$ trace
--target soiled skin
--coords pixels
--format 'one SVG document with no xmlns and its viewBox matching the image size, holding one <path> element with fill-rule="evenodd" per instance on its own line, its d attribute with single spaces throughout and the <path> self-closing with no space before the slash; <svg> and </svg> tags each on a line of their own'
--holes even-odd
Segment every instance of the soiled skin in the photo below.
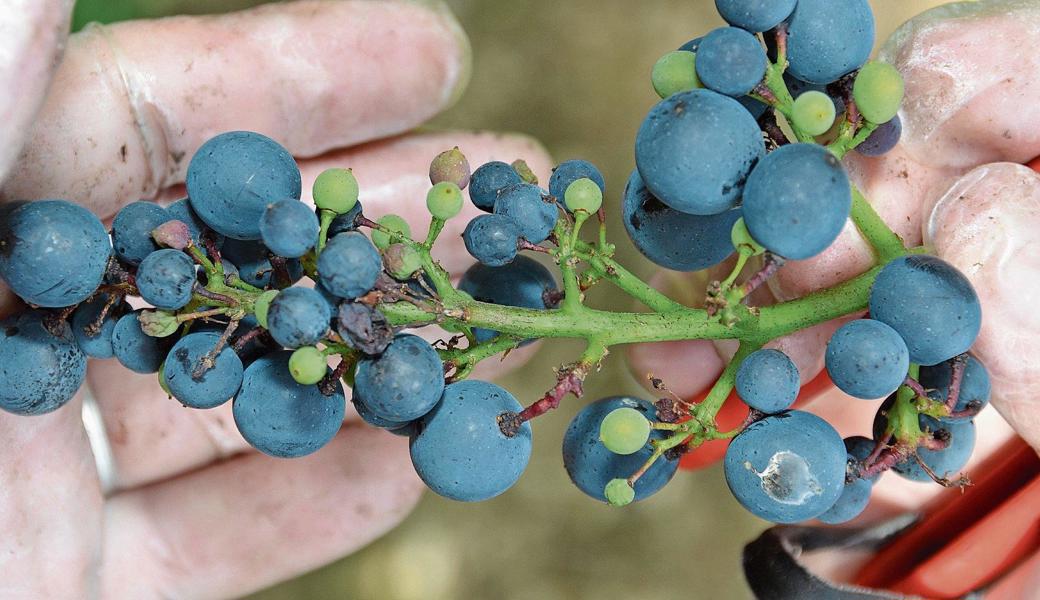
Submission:
<svg viewBox="0 0 1040 600">
<path fill-rule="evenodd" d="M 470 67 L 469 44 L 452 15 L 438 2 L 300 1 L 215 17 L 167 19 L 91 27 L 66 39 L 71 1 L 9 0 L 0 4 L 0 79 L 9 93 L 0 102 L 0 174 L 2 199 L 68 197 L 109 220 L 122 205 L 143 197 L 177 198 L 190 156 L 208 137 L 225 130 L 252 129 L 276 138 L 300 159 L 306 202 L 316 174 L 331 166 L 351 166 L 361 183 L 363 204 L 374 213 L 403 212 L 418 232 L 426 231 L 427 215 L 413 209 L 428 189 L 428 161 L 437 153 L 458 144 L 474 164 L 524 157 L 540 177 L 547 178 L 551 161 L 541 145 L 525 136 L 466 132 L 406 133 L 451 104 L 465 85 Z M 315 455 L 291 461 L 273 459 L 251 451 L 235 429 L 228 404 L 209 411 L 186 410 L 164 397 L 153 376 L 138 376 L 110 361 L 92 361 L 87 378 L 110 436 L 116 469 L 114 489 L 103 493 L 80 415 L 81 396 L 59 411 L 33 419 L 0 413 L 0 435 L 6 450 L 0 458 L 0 570 L 0 596 L 22 598 L 215 598 L 239 596 L 315 568 L 360 548 L 396 525 L 412 508 L 424 488 L 411 467 L 404 439 L 364 426 L 351 414 L 335 441 Z M 460 242 L 440 253 L 447 268 L 460 273 L 470 262 Z M 443 238 L 455 240 L 478 209 L 472 208 L 449 224 Z M 0 315 L 18 309 L 14 296 L 0 283 Z M 506 369 L 519 355 L 491 369 Z"/>
<path fill-rule="evenodd" d="M 1018 164 L 1040 155 L 1040 109 L 1033 100 L 1040 92 L 1036 55 L 1022 51 L 1040 31 L 1040 6 L 1027 0 L 987 0 L 951 4 L 922 14 L 903 26 L 885 45 L 880 56 L 898 67 L 906 80 L 906 97 L 901 114 L 905 128 L 902 142 L 893 152 L 877 159 L 851 153 L 845 162 L 852 178 L 891 228 L 909 245 L 930 244 L 938 255 L 961 269 L 974 284 L 983 304 L 984 325 L 973 350 L 993 374 L 992 404 L 1003 420 L 991 410 L 980 417 L 979 445 L 973 463 L 995 449 L 1012 434 L 1007 424 L 1035 448 L 1040 449 L 1040 419 L 1036 400 L 1040 384 L 1040 316 L 1033 305 L 1040 294 L 1040 175 Z M 630 350 L 630 363 L 637 376 L 652 371 L 681 395 L 692 396 L 710 386 L 724 367 L 723 357 L 733 355 L 732 343 L 686 342 L 644 345 Z M 759 305 L 792 298 L 838 283 L 865 271 L 872 264 L 869 248 L 850 222 L 834 245 L 815 258 L 788 263 L 770 284 L 771 297 L 755 299 Z M 808 409 L 826 416 L 844 435 L 867 434 L 877 403 L 852 399 L 835 390 L 816 400 Z M 796 334 L 773 344 L 782 344 L 802 370 L 803 383 L 819 372 L 827 337 Z M 880 506 L 910 507 L 933 495 L 939 486 L 906 483 L 888 475 L 874 492 Z M 688 277 L 669 275 L 660 287 L 695 300 Z"/>
</svg>

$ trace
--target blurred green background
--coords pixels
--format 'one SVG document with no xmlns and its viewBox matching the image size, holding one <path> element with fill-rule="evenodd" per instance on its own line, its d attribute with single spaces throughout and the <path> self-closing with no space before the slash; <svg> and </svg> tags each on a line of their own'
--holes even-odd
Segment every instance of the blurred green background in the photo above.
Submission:
<svg viewBox="0 0 1040 600">
<path fill-rule="evenodd" d="M 560 439 L 579 403 L 571 401 L 538 422 L 535 451 L 530 467 L 517 486 L 500 498 L 474 506 L 450 502 L 429 493 L 402 526 L 360 552 L 313 573 L 252 596 L 256 600 L 309 599 L 406 600 L 525 600 L 653 598 L 722 599 L 750 597 L 740 569 L 741 547 L 767 525 L 744 512 L 729 494 L 719 468 L 681 474 L 658 496 L 623 510 L 612 509 L 586 498 L 570 484 L 560 459 Z M 641 118 L 657 98 L 649 85 L 649 69 L 659 55 L 721 24 L 711 0 L 524 0 L 447 0 L 472 40 L 475 64 L 470 88 L 458 104 L 432 122 L 433 127 L 522 131 L 542 140 L 558 161 L 581 156 L 601 166 L 608 183 L 607 198 L 618 198 L 633 166 L 632 143 Z M 237 10 L 264 0 L 78 0 L 74 18 L 77 29 L 88 22 Z M 526 404 L 552 384 L 552 366 L 573 358 L 578 347 L 561 342 L 545 348 L 532 363 L 500 381 Z M 590 398 L 642 391 L 616 352 L 586 388 Z M 872 0 L 878 19 L 879 41 L 913 14 L 944 2 L 937 0 Z M 651 269 L 624 241 L 619 222 L 611 223 L 625 260 L 645 276 Z M 592 302 L 618 308 L 618 299 L 600 294 Z"/>
</svg>

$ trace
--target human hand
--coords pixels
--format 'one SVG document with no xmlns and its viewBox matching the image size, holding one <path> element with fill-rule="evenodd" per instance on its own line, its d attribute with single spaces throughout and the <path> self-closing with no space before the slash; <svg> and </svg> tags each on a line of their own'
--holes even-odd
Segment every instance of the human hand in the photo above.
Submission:
<svg viewBox="0 0 1040 600">
<path fill-rule="evenodd" d="M 1040 21 L 1040 10 L 1035 3 L 1008 0 L 957 3 L 925 13 L 898 32 L 882 50 L 881 57 L 900 68 L 907 85 L 902 114 L 904 131 L 901 145 L 886 156 L 872 159 L 852 153 L 845 162 L 851 177 L 885 220 L 909 245 L 932 244 L 936 253 L 966 273 L 983 301 L 983 327 L 973 351 L 987 366 L 993 381 L 993 407 L 1035 448 L 1040 448 L 1040 421 L 1033 401 L 1040 377 L 1040 362 L 1027 360 L 1040 352 L 1040 319 L 1027 303 L 1037 292 L 1037 258 L 1040 176 L 1020 164 L 1040 154 L 1040 110 L 1029 100 L 1037 93 L 1036 58 L 1020 51 Z M 789 262 L 755 300 L 763 305 L 825 288 L 865 271 L 873 260 L 869 248 L 850 221 L 839 239 L 825 252 L 810 260 Z M 636 347 L 630 355 L 633 369 L 639 376 L 651 371 L 679 395 L 692 397 L 712 383 L 735 348 L 698 340 Z M 853 399 L 833 389 L 810 404 L 807 409 L 822 415 L 845 435 L 868 435 L 877 403 Z M 806 383 L 822 371 L 826 342 L 839 323 L 832 321 L 771 343 L 791 355 Z M 873 511 L 914 507 L 940 490 L 939 486 L 910 483 L 888 474 L 875 489 Z M 1011 435 L 1005 423 L 991 410 L 979 416 L 980 429 L 974 463 L 996 448 Z M 692 277 L 662 274 L 657 281 L 696 302 L 695 290 L 704 290 L 706 277 L 691 283 Z"/>
<path fill-rule="evenodd" d="M 458 132 L 405 134 L 453 102 L 468 78 L 469 46 L 455 19 L 437 3 L 301 1 L 216 17 L 167 19 L 89 28 L 64 40 L 72 1 L 48 0 L 2 11 L 0 19 L 11 23 L 2 42 L 8 62 L 0 66 L 0 79 L 11 92 L 0 103 L 7 122 L 0 134 L 0 176 L 7 173 L 0 196 L 7 200 L 63 197 L 87 206 L 107 220 L 125 203 L 143 198 L 178 196 L 189 158 L 208 137 L 227 130 L 248 129 L 272 136 L 299 157 L 307 202 L 311 182 L 325 167 L 351 166 L 362 186 L 362 201 L 378 213 L 401 213 L 419 230 L 427 218 L 425 208 L 409 210 L 426 192 L 428 162 L 437 152 L 458 144 L 474 163 L 524 157 L 539 175 L 546 176 L 550 162 L 543 149 L 527 137 Z M 111 361 L 92 361 L 87 380 L 109 437 L 114 478 L 101 483 L 80 413 L 82 396 L 56 412 L 32 419 L 0 414 L 0 436 L 7 448 L 0 462 L 0 526 L 6 534 L 0 558 L 0 596 L 64 598 L 228 597 L 241 595 L 314 568 L 356 550 L 396 525 L 413 508 L 422 487 L 409 463 L 405 441 L 349 419 L 337 438 L 318 454 L 289 462 L 252 453 L 233 425 L 230 404 L 208 411 L 187 410 L 165 397 L 153 376 L 134 375 Z M 458 240 L 465 218 L 450 222 L 439 259 L 457 272 L 471 262 Z M 15 309 L 15 297 L 0 285 L 0 313 Z"/>
</svg>

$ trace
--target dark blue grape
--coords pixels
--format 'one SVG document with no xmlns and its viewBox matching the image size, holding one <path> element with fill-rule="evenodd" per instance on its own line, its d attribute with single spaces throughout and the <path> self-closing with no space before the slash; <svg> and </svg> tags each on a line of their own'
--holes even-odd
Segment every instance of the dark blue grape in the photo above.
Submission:
<svg viewBox="0 0 1040 600">
<path fill-rule="evenodd" d="M 72 316 L 71 323 L 72 331 L 79 346 L 88 357 L 103 359 L 113 358 L 112 337 L 117 320 L 127 312 L 126 303 L 120 300 L 110 307 L 101 323 L 101 328 L 95 335 L 91 335 L 87 332 L 97 321 L 102 311 L 106 307 L 109 298 L 107 294 L 102 294 L 93 299 L 78 306 Z"/>
<path fill-rule="evenodd" d="M 898 115 L 891 120 L 881 125 L 874 131 L 861 143 L 854 150 L 865 156 L 874 157 L 883 155 L 894 149 L 900 140 L 902 132 L 901 120 Z"/>
<path fill-rule="evenodd" d="M 683 51 L 687 51 L 696 53 L 699 48 L 699 43 L 703 40 L 703 36 L 689 40 L 681 46 L 676 50 Z"/>
<path fill-rule="evenodd" d="M 954 410 L 959 411 L 967 410 L 969 404 L 976 404 L 981 408 L 988 404 L 991 390 L 991 385 L 988 372 L 982 363 L 973 356 L 969 355 L 964 369 L 957 401 Z M 945 403 L 948 397 L 948 391 L 952 376 L 952 365 L 948 362 L 944 362 L 937 365 L 921 367 L 918 381 L 926 388 L 935 390 L 931 394 L 936 400 Z M 949 420 L 943 417 L 942 421 Z"/>
<path fill-rule="evenodd" d="M 293 349 L 314 344 L 321 340 L 329 329 L 330 321 L 332 317 L 328 304 L 320 293 L 310 288 L 292 287 L 280 291 L 271 302 L 267 313 L 268 331 L 277 343 L 285 347 Z"/>
<path fill-rule="evenodd" d="M 505 265 L 512 261 L 517 255 L 517 246 L 521 233 L 519 226 L 513 219 L 504 215 L 493 214 L 479 216 L 470 221 L 463 233 L 463 240 L 468 251 L 472 256 L 485 265 L 496 267 Z"/>
<path fill-rule="evenodd" d="M 357 201 L 351 210 L 344 214 L 338 215 L 331 221 L 327 234 L 327 240 L 341 233 L 356 230 L 355 221 L 356 217 L 361 214 L 363 210 L 361 202 Z"/>
<path fill-rule="evenodd" d="M 355 402 L 366 405 L 368 412 L 385 421 L 403 423 L 417 419 L 430 411 L 440 399 L 444 386 L 444 376 L 443 365 L 437 352 L 424 339 L 408 334 L 398 334 L 380 356 L 363 359 L 358 363 L 354 386 Z"/>
<path fill-rule="evenodd" d="M 0 409 L 20 415 L 40 415 L 56 410 L 67 403 L 83 383 L 86 373 L 87 359 L 76 343 L 68 323 L 55 324 L 50 331 L 44 326 L 45 313 L 40 311 L 26 311 L 0 321 Z"/>
<path fill-rule="evenodd" d="M 766 69 L 767 61 L 764 48 L 755 36 L 742 29 L 734 27 L 722 27 L 714 30 L 706 35 L 700 43 L 696 56 L 696 69 L 698 77 L 705 87 L 720 93 L 735 97 L 744 96 L 762 81 Z"/>
<path fill-rule="evenodd" d="M 142 331 L 138 317 L 140 310 L 122 316 L 117 322 L 112 335 L 112 347 L 114 355 L 123 366 L 135 372 L 143 374 L 156 373 L 165 359 L 172 342 L 171 338 L 159 338 L 148 336 Z"/>
<path fill-rule="evenodd" d="M 474 205 L 487 212 L 493 211 L 499 192 L 509 186 L 524 182 L 516 171 L 510 164 L 499 161 L 491 161 L 477 168 L 472 174 L 469 185 L 469 192 L 470 198 Z"/>
<path fill-rule="evenodd" d="M 615 409 L 628 407 L 639 411 L 652 421 L 657 421 L 656 407 L 644 400 L 630 397 L 618 396 L 601 399 L 585 406 L 572 420 L 564 436 L 563 445 L 563 463 L 572 481 L 582 492 L 599 501 L 606 502 L 604 490 L 607 483 L 616 478 L 628 478 L 642 466 L 653 452 L 649 444 L 630 456 L 612 453 L 600 440 L 600 427 L 604 418 Z M 668 483 L 677 471 L 679 460 L 669 460 L 662 457 L 634 483 L 635 501 L 644 499 L 656 493 Z M 663 432 L 655 430 L 651 434 L 651 440 L 662 440 L 665 436 Z"/>
<path fill-rule="evenodd" d="M 795 7 L 797 0 L 715 0 L 716 8 L 724 20 L 731 25 L 756 33 L 763 32 L 774 28 L 790 16 Z"/>
<path fill-rule="evenodd" d="M 486 500 L 502 494 L 518 480 L 528 463 L 531 452 L 531 426 L 525 422 L 514 437 L 507 437 L 501 431 L 497 419 L 502 412 L 518 412 L 523 408 L 509 392 L 494 384 L 475 380 L 466 380 L 445 387 L 440 401 L 432 411 L 422 418 L 410 443 L 410 452 L 413 465 L 422 480 L 437 494 L 455 500 L 471 502 Z"/>
<path fill-rule="evenodd" d="M 410 437 L 417 432 L 418 421 L 406 422 L 399 422 L 382 419 L 370 411 L 364 403 L 359 401 L 357 396 L 355 395 L 352 400 L 353 405 L 358 414 L 364 422 L 371 426 L 386 430 L 394 434 L 404 437 Z"/>
<path fill-rule="evenodd" d="M 681 212 L 703 215 L 719 214 L 735 206 L 740 198 L 748 175 L 757 162 L 766 154 L 760 129 L 751 114 L 735 100 L 708 90 L 698 89 L 675 94 L 657 104 L 651 111 L 639 130 L 636 142 L 636 164 L 647 188 L 666 205 Z"/>
<path fill-rule="evenodd" d="M 769 154 L 751 173 L 744 190 L 743 215 L 748 229 L 754 239 L 773 253 L 794 260 L 807 259 L 823 251 L 838 237 L 848 218 L 851 207 L 851 190 L 849 180 L 840 162 L 830 151 L 816 144 L 795 143 L 783 146 Z"/>
<path fill-rule="evenodd" d="M 862 463 L 874 452 L 876 445 L 876 441 L 872 439 L 862 436 L 852 436 L 844 439 L 844 443 L 849 456 L 848 460 Z M 867 478 L 872 483 L 876 483 L 882 474 L 879 473 Z"/>
<path fill-rule="evenodd" d="M 117 256 L 124 262 L 131 265 L 138 265 L 149 254 L 159 249 L 151 234 L 154 229 L 174 218 L 166 209 L 152 202 L 144 201 L 137 201 L 124 206 L 116 215 L 112 224 L 112 238 L 113 248 Z"/>
<path fill-rule="evenodd" d="M 98 218 L 82 207 L 63 200 L 44 200 L 22 204 L 0 218 L 0 276 L 16 294 L 28 303 L 44 307 L 61 307 L 74 305 L 90 297 L 102 282 L 111 252 L 109 236 Z"/>
<path fill-rule="evenodd" d="M 136 279 L 137 287 L 142 299 L 160 309 L 175 310 L 182 308 L 190 302 L 196 281 L 196 265 L 190 257 L 180 250 L 162 249 L 148 255 L 141 263 L 138 269 Z"/>
<path fill-rule="evenodd" d="M 274 273 L 273 266 L 270 261 L 271 252 L 265 245 L 258 241 L 248 241 L 228 239 L 221 250 L 222 257 L 234 265 L 241 280 L 256 287 L 265 288 L 272 284 Z M 286 268 L 289 274 L 289 284 L 294 283 L 303 277 L 304 273 L 301 262 L 297 259 L 287 259 Z"/>
<path fill-rule="evenodd" d="M 767 414 L 772 414 L 788 409 L 796 400 L 800 386 L 800 372 L 791 359 L 781 351 L 773 349 L 763 349 L 754 352 L 744 359 L 737 371 L 736 380 L 736 389 L 741 399 L 752 408 Z"/>
<path fill-rule="evenodd" d="M 794 77 L 810 83 L 823 84 L 832 82 L 862 66 L 868 59 L 873 48 L 875 36 L 874 17 L 868 0 L 799 0 L 789 20 L 788 31 L 788 50 L 789 70 Z"/>
<path fill-rule="evenodd" d="M 583 178 L 591 179 L 605 193 L 605 181 L 603 175 L 595 165 L 585 160 L 573 159 L 560 164 L 554 169 L 549 181 L 549 192 L 557 201 L 558 205 L 565 208 L 564 199 L 566 190 L 573 182 Z"/>
<path fill-rule="evenodd" d="M 214 408 L 231 399 L 238 391 L 242 383 L 243 375 L 243 362 L 230 346 L 224 345 L 214 361 L 212 367 L 204 371 L 200 377 L 195 378 L 195 372 L 202 360 L 214 350 L 221 336 L 217 332 L 201 331 L 186 335 L 176 342 L 167 356 L 163 370 L 163 376 L 170 393 L 182 404 L 191 408 L 204 409 Z"/>
<path fill-rule="evenodd" d="M 192 158 L 187 171 L 186 184 L 192 208 L 209 227 L 229 237 L 244 240 L 255 240 L 261 237 L 259 223 L 267 205 L 282 199 L 300 199 L 302 183 L 300 171 L 291 154 L 274 140 L 255 132 L 235 131 L 217 135 L 203 144 Z"/>
<path fill-rule="evenodd" d="M 504 306 L 510 306 L 540 310 L 553 307 L 546 303 L 548 295 L 558 289 L 555 279 L 548 269 L 533 259 L 519 255 L 512 263 L 499 267 L 489 267 L 479 263 L 472 266 L 464 273 L 458 285 L 459 290 L 467 293 L 478 301 Z M 497 331 L 480 328 L 474 328 L 473 332 L 478 342 L 484 343 L 499 335 Z"/>
<path fill-rule="evenodd" d="M 315 245 L 319 231 L 319 222 L 312 209 L 298 200 L 286 199 L 267 205 L 260 222 L 260 234 L 265 246 L 277 255 L 289 258 L 300 258 Z"/>
<path fill-rule="evenodd" d="M 194 211 L 188 198 L 184 198 L 170 204 L 166 209 L 171 219 L 175 219 L 185 223 L 188 227 L 194 243 L 198 247 L 203 248 L 202 233 L 207 230 L 208 237 L 218 249 L 222 248 L 225 242 L 225 236 L 208 228 L 206 224 Z"/>
<path fill-rule="evenodd" d="M 934 365 L 968 351 L 980 331 L 981 322 L 981 306 L 977 295 L 968 279 L 953 266 L 937 257 L 924 255 L 914 255 L 895 259 L 886 265 L 878 275 L 871 290 L 869 306 L 871 317 L 885 323 L 897 331 L 906 342 L 912 362 L 924 365 Z"/>
<path fill-rule="evenodd" d="M 974 449 L 976 438 L 976 428 L 973 421 L 942 422 L 922 414 L 919 418 L 922 430 L 934 433 L 943 430 L 948 432 L 950 440 L 948 446 L 940 450 L 917 449 L 917 454 L 921 461 L 939 477 L 956 478 L 957 474 L 967 463 Z M 933 481 L 926 471 L 913 456 L 895 465 L 892 469 L 905 478 L 913 481 L 928 482 Z"/>
<path fill-rule="evenodd" d="M 750 96 L 742 96 L 735 99 L 752 115 L 752 117 L 757 121 L 766 111 L 769 107 L 764 103 Z"/>
<path fill-rule="evenodd" d="M 800 411 L 791 411 L 763 419 L 749 426 L 730 443 L 724 459 L 724 472 L 731 492 L 744 507 L 756 516 L 777 523 L 794 523 L 817 517 L 833 506 L 843 492 L 846 472 L 847 454 L 842 439 L 830 425 L 815 415 Z"/>
<path fill-rule="evenodd" d="M 869 480 L 857 478 L 851 481 L 847 481 L 841 494 L 833 506 L 817 518 L 821 521 L 828 524 L 839 524 L 852 520 L 863 512 L 869 503 L 873 485 Z"/>
<path fill-rule="evenodd" d="M 237 428 L 249 444 L 263 453 L 280 458 L 297 458 L 313 453 L 331 441 L 340 429 L 345 413 L 345 400 L 342 387 L 337 380 L 335 393 L 325 397 L 316 386 L 298 384 L 291 376 L 288 364 L 291 351 L 277 351 L 262 357 L 245 369 L 241 388 L 233 402 L 233 415 Z"/>
<path fill-rule="evenodd" d="M 331 238 L 319 257 L 317 266 L 320 282 L 329 292 L 341 298 L 352 299 L 364 295 L 373 288 L 382 269 L 382 260 L 379 253 L 369 239 L 359 232 L 346 232 Z"/>
<path fill-rule="evenodd" d="M 734 252 L 731 237 L 732 227 L 741 215 L 741 208 L 733 208 L 717 215 L 703 216 L 686 214 L 672 209 L 653 196 L 645 186 L 638 171 L 633 171 L 626 186 L 623 204 L 623 220 L 627 233 L 641 253 L 657 265 L 676 271 L 697 271 L 719 264 Z"/>
<path fill-rule="evenodd" d="M 559 215 L 557 205 L 542 189 L 535 185 L 523 183 L 513 185 L 502 190 L 498 197 L 494 209 L 494 213 L 504 215 L 513 219 L 519 227 L 521 236 L 533 244 L 538 244 L 545 240 L 553 230 Z"/>
<path fill-rule="evenodd" d="M 849 395 L 864 399 L 883 398 L 897 390 L 907 376 L 910 359 L 906 344 L 897 332 L 887 325 L 876 320 L 862 319 L 846 323 L 834 333 L 827 346 L 825 362 L 828 373 L 835 385 Z"/>
</svg>

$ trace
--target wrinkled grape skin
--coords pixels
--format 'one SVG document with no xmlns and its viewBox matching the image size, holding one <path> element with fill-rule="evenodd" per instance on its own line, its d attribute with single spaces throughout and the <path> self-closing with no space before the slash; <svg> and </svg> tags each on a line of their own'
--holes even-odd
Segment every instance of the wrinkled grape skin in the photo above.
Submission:
<svg viewBox="0 0 1040 600">
<path fill-rule="evenodd" d="M 254 132 L 234 131 L 217 135 L 203 144 L 192 158 L 187 170 L 186 184 L 192 208 L 209 227 L 226 236 L 242 240 L 260 240 L 259 222 L 268 204 L 285 199 L 300 199 L 302 188 L 301 174 L 291 154 L 274 140 Z"/>
<path fill-rule="evenodd" d="M 469 502 L 486 500 L 502 494 L 518 480 L 528 463 L 531 454 L 532 432 L 530 423 L 524 423 L 514 437 L 506 437 L 499 428 L 497 417 L 504 412 L 519 412 L 523 408 L 509 392 L 494 384 L 475 380 L 466 380 L 447 386 L 437 407 L 421 419 L 417 433 L 411 438 L 410 451 L 413 465 L 420 477 L 435 492 L 450 499 Z"/>
<path fill-rule="evenodd" d="M 898 389 L 907 376 L 910 360 L 906 344 L 897 332 L 885 324 L 875 320 L 862 319 L 846 323 L 834 333 L 827 347 L 825 361 L 828 374 L 837 387 L 849 395 L 863 399 L 873 399 L 885 397 Z"/>
<path fill-rule="evenodd" d="M 159 309 L 172 310 L 180 309 L 191 301 L 196 279 L 196 266 L 192 259 L 182 251 L 167 248 L 149 254 L 142 262 L 137 272 L 136 283 L 142 299 Z"/>
<path fill-rule="evenodd" d="M 463 275 L 458 285 L 458 289 L 469 294 L 474 300 L 499 305 L 542 310 L 552 307 L 545 304 L 546 294 L 558 290 L 555 278 L 548 269 L 536 261 L 526 256 L 518 256 L 512 263 L 499 267 L 491 267 L 478 263 L 469 268 Z M 497 336 L 497 331 L 480 328 L 474 328 L 473 332 L 478 342 L 486 342 Z"/>
<path fill-rule="evenodd" d="M 482 210 L 489 213 L 493 211 L 499 192 L 508 186 L 523 183 L 522 179 L 512 166 L 500 161 L 492 161 L 479 167 L 472 173 L 469 186 L 469 195 L 473 204 Z"/>
<path fill-rule="evenodd" d="M 862 66 L 868 59 L 873 48 L 875 36 L 875 26 L 873 13 L 867 0 L 799 0 L 789 20 L 788 33 L 788 50 L 789 70 L 794 77 L 806 82 L 818 84 L 829 83 Z"/>
<path fill-rule="evenodd" d="M 289 258 L 299 258 L 314 246 L 319 232 L 319 222 L 311 208 L 297 200 L 287 199 L 268 205 L 260 222 L 260 233 L 265 245 L 277 255 Z"/>
<path fill-rule="evenodd" d="M 85 329 L 94 324 L 107 302 L 108 298 L 107 294 L 103 294 L 90 301 L 80 305 L 73 314 L 70 323 L 77 343 L 86 355 L 92 358 L 106 359 L 113 358 L 112 337 L 117 321 L 127 311 L 125 302 L 118 301 L 110 308 L 103 319 L 99 333 L 95 336 L 88 336 Z"/>
<path fill-rule="evenodd" d="M 138 317 L 140 310 L 122 316 L 117 322 L 112 335 L 113 354 L 123 366 L 137 373 L 145 374 L 156 373 L 164 360 L 172 343 L 171 338 L 156 338 L 147 335 L 142 331 Z"/>
<path fill-rule="evenodd" d="M 696 54 L 696 70 L 701 83 L 706 87 L 719 93 L 734 97 L 743 96 L 751 91 L 762 79 L 766 69 L 767 62 L 764 49 L 756 37 L 744 30 L 734 27 L 722 27 L 714 30 L 704 37 Z"/>
<path fill-rule="evenodd" d="M 732 25 L 754 33 L 764 32 L 774 28 L 790 16 L 795 7 L 797 0 L 715 0 L 716 7 L 722 18 Z"/>
<path fill-rule="evenodd" d="M 329 292 L 342 298 L 350 299 L 358 297 L 370 291 L 375 284 L 382 269 L 382 259 L 374 246 L 363 234 L 356 232 L 345 232 L 329 240 L 325 248 L 319 257 L 317 265 L 321 282 Z"/>
<path fill-rule="evenodd" d="M 704 216 L 686 214 L 672 209 L 653 196 L 645 186 L 638 171 L 633 171 L 626 186 L 623 203 L 623 222 L 630 238 L 644 256 L 659 266 L 676 271 L 697 271 L 719 264 L 734 252 L 731 237 L 732 227 L 742 214 L 740 207 L 727 210 L 718 215 Z"/>
<path fill-rule="evenodd" d="M 800 376 L 798 368 L 788 356 L 779 350 L 771 349 L 763 349 L 750 354 L 741 364 L 737 371 L 735 387 L 742 400 L 752 408 L 768 414 L 780 412 L 790 407 L 797 397 L 800 386 Z"/>
<path fill-rule="evenodd" d="M 978 334 L 981 326 L 981 308 L 978 296 L 966 277 L 954 267 L 937 257 L 924 255 L 915 255 L 894 259 L 880 271 L 871 290 L 869 306 L 871 317 L 888 325 L 897 331 L 906 342 L 912 362 L 924 365 L 934 365 L 968 351 Z"/>
<path fill-rule="evenodd" d="M 329 328 L 331 315 L 328 303 L 320 293 L 311 288 L 293 287 L 281 291 L 271 302 L 267 315 L 268 331 L 277 343 L 287 348 L 293 349 L 314 344 L 321 340 Z"/>
<path fill-rule="evenodd" d="M 727 483 L 735 498 L 752 514 L 776 523 L 794 523 L 817 517 L 833 506 L 844 490 L 847 455 L 842 439 L 830 425 L 814 415 L 799 410 L 768 417 L 751 425 L 731 442 L 724 458 L 724 469 Z M 775 463 L 774 470 L 788 468 L 787 472 L 767 481 L 771 461 Z M 800 494 L 801 498 L 791 498 L 791 494 Z"/>
<path fill-rule="evenodd" d="M 851 207 L 851 193 L 849 179 L 839 161 L 826 149 L 815 144 L 796 143 L 784 146 L 771 153 L 758 164 L 748 179 L 744 192 L 743 215 L 749 231 L 754 239 L 772 252 L 788 259 L 800 260 L 812 257 L 826 249 L 840 234 L 848 218 Z"/>
<path fill-rule="evenodd" d="M 607 449 L 599 439 L 600 427 L 604 418 L 615 409 L 625 407 L 633 408 L 643 413 L 649 419 L 657 421 L 657 410 L 647 401 L 631 397 L 617 396 L 602 399 L 585 406 L 572 420 L 564 436 L 563 445 L 563 463 L 572 481 L 585 494 L 602 502 L 607 502 L 604 493 L 606 484 L 614 478 L 627 478 L 640 468 L 653 452 L 649 445 L 632 455 L 617 455 Z M 670 481 L 678 467 L 678 461 L 660 458 L 634 485 L 635 501 L 640 501 L 656 493 Z M 665 438 L 662 431 L 654 431 L 651 435 L 651 441 Z"/>
<path fill-rule="evenodd" d="M 422 417 L 436 405 L 444 388 L 444 373 L 442 363 L 436 351 L 424 339 L 408 334 L 398 334 L 380 356 L 363 359 L 358 363 L 354 387 L 355 401 L 364 404 L 370 413 L 382 420 L 399 423 L 405 423 Z"/>
<path fill-rule="evenodd" d="M 87 358 L 77 345 L 69 325 L 65 323 L 58 325 L 58 335 L 51 334 L 43 325 L 44 312 L 27 311 L 0 321 L 0 409 L 20 415 L 39 415 L 51 412 L 66 404 L 81 386 L 86 376 Z"/>
<path fill-rule="evenodd" d="M 116 215 L 112 224 L 112 238 L 113 248 L 119 259 L 130 265 L 138 265 L 147 256 L 160 248 L 151 235 L 151 231 L 174 218 L 166 209 L 152 202 L 144 201 L 138 201 L 129 204 L 122 208 Z"/>
<path fill-rule="evenodd" d="M 315 385 L 300 385 L 293 380 L 288 367 L 290 351 L 277 351 L 262 357 L 245 369 L 241 389 L 233 401 L 233 416 L 239 431 L 250 445 L 263 453 L 280 458 L 298 458 L 315 452 L 332 440 L 340 429 L 345 413 L 345 399 L 342 386 L 336 381 L 336 391 L 330 396 L 324 396 Z"/>
<path fill-rule="evenodd" d="M 518 225 L 522 237 L 534 244 L 539 244 L 548 237 L 556 223 L 559 213 L 556 203 L 552 201 L 542 189 L 535 185 L 523 183 L 510 186 L 502 190 L 499 194 L 494 207 L 494 213 L 511 217 Z"/>
<path fill-rule="evenodd" d="M 980 404 L 980 408 L 988 405 L 991 389 L 990 377 L 984 365 L 973 356 L 969 355 L 963 373 L 955 411 L 962 411 L 968 408 L 969 403 L 976 402 Z M 949 361 L 932 366 L 925 366 L 920 369 L 919 381 L 925 388 L 936 390 L 929 395 L 934 395 L 935 399 L 945 402 L 948 397 L 948 390 L 952 376 L 952 367 Z M 946 421 L 951 419 L 944 417 L 940 421 Z"/>
<path fill-rule="evenodd" d="M 636 139 L 636 165 L 647 188 L 667 206 L 684 213 L 702 215 L 712 215 L 724 212 L 737 204 L 751 169 L 765 156 L 765 148 L 759 127 L 749 112 L 736 100 L 708 90 L 698 89 L 675 94 L 654 106 L 641 126 Z"/>
<path fill-rule="evenodd" d="M 238 391 L 242 383 L 243 371 L 243 362 L 229 345 L 224 345 L 214 361 L 214 365 L 205 371 L 200 378 L 196 379 L 194 373 L 202 359 L 215 349 L 220 337 L 219 333 L 207 331 L 200 331 L 183 336 L 170 350 L 163 371 L 165 382 L 172 395 L 185 406 L 198 409 L 214 408 L 231 399 Z"/>
<path fill-rule="evenodd" d="M 493 214 L 479 216 L 470 221 L 463 233 L 464 244 L 471 255 L 483 264 L 494 267 L 499 267 L 509 263 L 517 256 L 517 246 L 521 233 L 519 226 L 513 219 L 504 215 Z"/>
<path fill-rule="evenodd" d="M 63 200 L 42 200 L 23 204 L 0 216 L 0 276 L 16 294 L 28 303 L 43 307 L 59 307 L 70 306 L 87 299 L 102 282 L 111 250 L 108 233 L 97 217 L 84 208 Z"/>
</svg>

